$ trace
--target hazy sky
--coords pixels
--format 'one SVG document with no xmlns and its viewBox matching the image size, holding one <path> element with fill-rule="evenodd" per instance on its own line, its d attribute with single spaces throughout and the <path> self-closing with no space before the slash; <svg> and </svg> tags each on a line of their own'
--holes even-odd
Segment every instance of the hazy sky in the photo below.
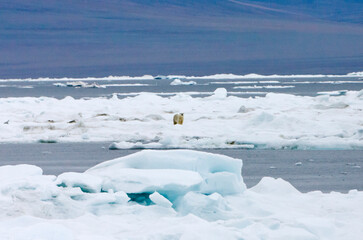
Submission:
<svg viewBox="0 0 363 240">
<path fill-rule="evenodd" d="M 174 0 L 154 1 L 149 0 L 75 1 L 36 0 L 30 1 L 8 0 L 0 1 L 0 78 L 61 76 L 87 76 L 165 74 L 203 75 L 218 73 L 233 73 L 237 74 L 254 73 L 268 74 L 277 73 L 345 73 L 355 71 L 363 71 L 363 2 L 355 0 L 346 1 L 330 0 L 311 1 L 303 0 L 270 0 L 247 1 L 233 0 L 190 0 L 178 1 Z"/>
</svg>

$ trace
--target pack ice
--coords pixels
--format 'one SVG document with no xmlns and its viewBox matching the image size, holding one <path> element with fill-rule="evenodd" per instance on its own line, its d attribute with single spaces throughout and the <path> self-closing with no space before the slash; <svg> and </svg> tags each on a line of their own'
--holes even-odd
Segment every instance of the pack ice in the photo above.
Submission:
<svg viewBox="0 0 363 240">
<path fill-rule="evenodd" d="M 154 93 L 141 93 L 135 96 L 120 99 L 115 93 L 112 98 L 75 99 L 69 96 L 63 99 L 57 99 L 45 97 L 35 98 L 0 98 L 0 142 L 79 142 L 102 141 L 113 142 L 110 147 L 115 149 L 136 148 L 158 149 L 163 148 L 186 148 L 190 149 L 215 148 L 293 149 L 363 149 L 363 91 L 345 91 L 338 96 L 326 94 L 314 97 L 269 93 L 264 97 L 244 98 L 229 95 L 225 88 L 217 88 L 211 96 L 205 97 L 193 97 L 184 93 L 179 93 L 174 96 L 162 97 Z M 184 113 L 184 125 L 174 125 L 172 120 L 175 113 Z"/>
<path fill-rule="evenodd" d="M 247 189 L 241 176 L 242 160 L 220 155 L 189 150 L 145 150 L 134 154 L 102 163 L 89 169 L 83 173 L 70 172 L 55 176 L 42 175 L 42 170 L 36 166 L 27 165 L 5 166 L 0 167 L 0 239 L 74 240 L 125 239 L 271 239 L 361 239 L 363 218 L 363 192 L 352 190 L 346 194 L 333 192 L 328 194 L 319 192 L 301 193 L 285 180 L 265 177 L 254 187 Z"/>
</svg>

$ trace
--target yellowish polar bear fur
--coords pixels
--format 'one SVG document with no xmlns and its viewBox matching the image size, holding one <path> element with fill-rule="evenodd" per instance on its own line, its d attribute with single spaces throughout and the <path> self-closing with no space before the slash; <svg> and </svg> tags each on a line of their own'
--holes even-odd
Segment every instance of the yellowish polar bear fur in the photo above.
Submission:
<svg viewBox="0 0 363 240">
<path fill-rule="evenodd" d="M 178 124 L 182 125 L 183 123 L 184 118 L 184 114 L 182 113 L 177 113 L 179 114 L 175 114 L 173 118 L 173 121 L 174 125 Z"/>
</svg>

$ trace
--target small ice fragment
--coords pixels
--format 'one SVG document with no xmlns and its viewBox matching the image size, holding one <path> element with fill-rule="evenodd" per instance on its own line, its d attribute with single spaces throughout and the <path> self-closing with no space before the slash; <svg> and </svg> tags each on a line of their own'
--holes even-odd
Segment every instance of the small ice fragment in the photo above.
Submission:
<svg viewBox="0 0 363 240">
<path fill-rule="evenodd" d="M 214 92 L 214 97 L 218 99 L 225 99 L 227 96 L 227 90 L 224 88 L 217 88 Z"/>
<path fill-rule="evenodd" d="M 171 85 L 195 85 L 198 84 L 194 81 L 181 81 L 180 79 L 176 79 L 169 84 Z"/>
<path fill-rule="evenodd" d="M 301 166 L 302 164 L 302 162 L 298 162 L 294 164 L 297 166 Z"/>
<path fill-rule="evenodd" d="M 275 168 L 277 167 L 273 166 L 268 167 L 271 169 L 277 169 Z"/>
<path fill-rule="evenodd" d="M 316 160 L 312 159 L 307 160 L 310 162 L 314 162 Z"/>
<path fill-rule="evenodd" d="M 163 207 L 167 207 L 168 208 L 172 206 L 172 203 L 166 198 L 157 192 L 155 192 L 149 196 L 150 200 L 155 203 L 155 204 Z"/>
<path fill-rule="evenodd" d="M 346 165 L 351 166 L 356 166 L 356 163 L 346 163 Z"/>
</svg>

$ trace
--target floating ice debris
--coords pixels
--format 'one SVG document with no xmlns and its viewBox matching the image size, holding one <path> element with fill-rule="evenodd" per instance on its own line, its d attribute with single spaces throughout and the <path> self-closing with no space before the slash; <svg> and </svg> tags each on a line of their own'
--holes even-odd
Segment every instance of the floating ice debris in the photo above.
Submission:
<svg viewBox="0 0 363 240">
<path fill-rule="evenodd" d="M 95 83 L 88 83 L 81 81 L 78 81 L 74 82 L 67 82 L 66 85 L 68 87 L 74 87 L 91 88 L 105 88 L 105 87 L 94 82 Z M 58 86 L 60 86 L 59 83 Z"/>
<path fill-rule="evenodd" d="M 234 85 L 239 84 L 256 84 L 260 82 L 258 81 L 221 81 L 217 82 L 210 82 L 207 84 L 211 85 L 213 84 L 218 85 L 220 84 L 223 85 L 221 84 L 225 85 L 230 84 Z"/>
<path fill-rule="evenodd" d="M 347 166 L 351 166 L 353 168 L 361 168 L 361 166 L 360 166 L 356 163 L 346 163 Z"/>
<path fill-rule="evenodd" d="M 154 79 L 159 80 L 164 80 L 169 79 L 168 76 L 158 75 L 159 76 L 155 76 Z"/>
<path fill-rule="evenodd" d="M 171 85 L 195 85 L 198 84 L 194 81 L 181 81 L 180 79 L 176 79 L 169 84 Z"/>
<path fill-rule="evenodd" d="M 186 76 L 176 75 L 170 75 L 166 76 L 162 75 L 157 75 L 159 76 L 155 76 L 154 79 L 159 80 L 167 80 L 180 79 L 184 79 L 185 77 Z"/>
<path fill-rule="evenodd" d="M 53 83 L 54 86 L 59 87 L 67 87 L 67 85 L 63 83 Z"/>
<path fill-rule="evenodd" d="M 354 163 L 346 163 L 346 165 L 351 166 L 356 166 L 358 164 Z"/>
<path fill-rule="evenodd" d="M 214 91 L 214 95 L 211 97 L 214 97 L 218 99 L 223 99 L 227 98 L 227 90 L 224 88 L 218 88 Z"/>
<path fill-rule="evenodd" d="M 349 91 L 345 90 L 341 90 L 337 91 L 329 91 L 321 92 L 317 92 L 318 95 L 325 95 L 334 96 L 338 96 L 347 95 L 345 94 Z"/>
<path fill-rule="evenodd" d="M 105 88 L 105 86 L 104 85 L 100 85 L 94 82 L 95 83 L 89 83 L 82 81 L 76 81 L 74 82 L 67 82 L 66 84 L 62 83 L 55 83 L 52 85 L 59 87 L 73 87 L 90 88 Z"/>
<path fill-rule="evenodd" d="M 236 86 L 232 88 L 237 89 L 277 89 L 282 88 L 280 89 L 287 88 L 293 88 L 296 86 L 290 85 L 255 85 L 253 86 Z"/>
<path fill-rule="evenodd" d="M 296 162 L 295 165 L 298 166 L 302 166 L 302 162 Z"/>
</svg>

